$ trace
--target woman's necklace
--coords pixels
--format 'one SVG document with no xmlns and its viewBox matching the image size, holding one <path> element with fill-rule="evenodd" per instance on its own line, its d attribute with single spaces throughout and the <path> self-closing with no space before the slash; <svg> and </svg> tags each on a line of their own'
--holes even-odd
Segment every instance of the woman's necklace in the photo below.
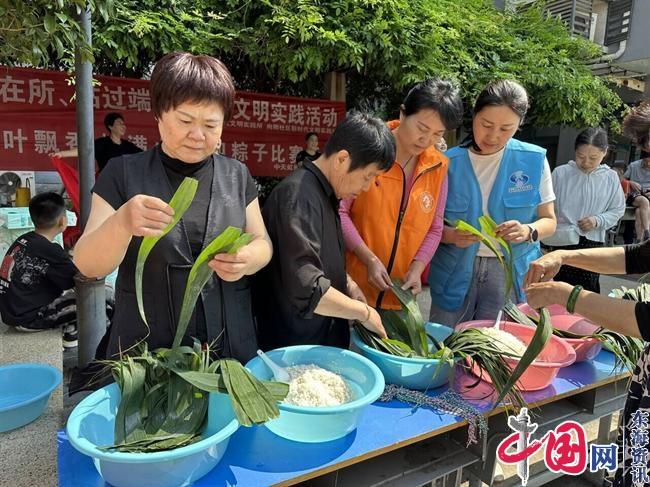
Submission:
<svg viewBox="0 0 650 487">
<path fill-rule="evenodd" d="M 414 157 L 414 155 L 411 155 L 404 165 L 402 167 L 403 170 L 406 171 L 406 169 L 413 159 Z"/>
</svg>

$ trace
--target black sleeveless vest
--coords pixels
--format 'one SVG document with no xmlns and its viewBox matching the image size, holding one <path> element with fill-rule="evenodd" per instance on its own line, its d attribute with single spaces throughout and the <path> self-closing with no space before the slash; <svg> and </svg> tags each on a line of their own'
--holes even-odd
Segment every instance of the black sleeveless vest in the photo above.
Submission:
<svg viewBox="0 0 650 487">
<path fill-rule="evenodd" d="M 150 331 L 146 340 L 150 350 L 172 345 L 187 279 L 194 261 L 182 218 L 179 223 L 154 246 L 145 265 L 143 281 L 143 300 Z M 201 293 L 209 342 L 214 340 L 221 329 L 225 331 L 223 356 L 236 358 L 244 363 L 255 355 L 257 343 L 251 305 L 249 278 L 245 277 L 236 282 L 225 282 L 214 273 Z M 229 225 L 244 229 L 245 224 L 247 169 L 239 161 L 214 154 L 214 172 L 203 248 Z M 115 308 L 106 355 L 111 359 L 147 335 L 147 329 L 139 314 L 135 294 L 135 269 L 138 251 L 142 237 L 133 237 L 119 269 L 115 293 Z M 120 162 L 124 164 L 123 192 L 127 201 L 137 194 L 154 196 L 168 202 L 174 193 L 161 161 L 154 149 L 142 153 L 124 156 Z M 193 336 L 196 329 L 195 311 L 187 329 L 184 344 L 190 344 L 189 337 Z"/>
</svg>

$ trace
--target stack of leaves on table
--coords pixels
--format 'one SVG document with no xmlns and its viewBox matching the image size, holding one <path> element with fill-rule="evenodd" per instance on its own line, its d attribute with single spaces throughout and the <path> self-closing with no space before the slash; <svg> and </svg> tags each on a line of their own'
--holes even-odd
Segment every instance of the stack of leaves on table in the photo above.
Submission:
<svg viewBox="0 0 650 487">
<path fill-rule="evenodd" d="M 145 341 L 146 337 L 121 355 L 119 359 L 106 361 L 121 391 L 121 398 L 115 421 L 115 443 L 104 449 L 125 452 L 151 452 L 174 449 L 199 441 L 207 420 L 209 393 L 216 392 L 228 394 L 237 419 L 244 427 L 262 423 L 279 416 L 277 401 L 283 400 L 288 392 L 288 384 L 269 381 L 259 381 L 234 359 L 212 360 L 210 347 L 195 340 L 192 347 L 181 344 L 200 292 L 213 274 L 208 262 L 218 253 L 234 253 L 251 240 L 251 236 L 234 227 L 228 227 L 203 250 L 190 271 L 172 347 L 149 351 Z M 185 178 L 169 203 L 175 212 L 173 220 L 164 230 L 160 237 L 144 237 L 140 246 L 136 266 L 136 294 L 140 314 L 148 330 L 142 296 L 142 285 L 146 259 L 156 243 L 178 223 L 194 198 L 198 185 L 195 179 Z"/>
</svg>

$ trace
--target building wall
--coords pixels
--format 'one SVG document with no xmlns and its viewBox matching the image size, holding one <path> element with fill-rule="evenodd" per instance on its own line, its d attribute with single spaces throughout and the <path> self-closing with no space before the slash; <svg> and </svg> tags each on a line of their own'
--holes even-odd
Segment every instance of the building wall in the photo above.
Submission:
<svg viewBox="0 0 650 487">
<path fill-rule="evenodd" d="M 593 12 L 595 15 L 596 21 L 594 24 L 594 33 L 593 42 L 601 46 L 604 44 L 607 23 L 606 23 L 608 7 L 608 2 L 604 0 L 594 0 L 593 5 Z"/>
<path fill-rule="evenodd" d="M 626 65 L 627 69 L 645 73 L 650 73 L 650 33 L 650 0 L 635 0 L 632 7 L 630 27 L 625 53 L 617 64 Z"/>
</svg>

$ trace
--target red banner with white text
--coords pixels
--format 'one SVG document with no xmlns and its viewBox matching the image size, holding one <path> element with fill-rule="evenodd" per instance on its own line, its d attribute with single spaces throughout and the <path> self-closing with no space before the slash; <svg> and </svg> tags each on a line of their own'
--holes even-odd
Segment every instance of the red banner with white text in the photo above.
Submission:
<svg viewBox="0 0 650 487">
<path fill-rule="evenodd" d="M 49 153 L 75 148 L 77 144 L 74 86 L 70 76 L 63 72 L 21 68 L 0 67 L 0 170 L 53 170 L 48 157 Z M 294 169 L 296 155 L 304 146 L 304 137 L 307 132 L 317 132 L 322 147 L 335 127 L 345 116 L 345 103 L 326 100 L 297 98 L 257 93 L 237 92 L 232 119 L 224 129 L 221 153 L 245 162 L 254 176 L 284 176 Z M 108 134 L 102 122 L 107 113 L 116 112 L 123 114 L 127 127 L 127 139 L 144 149 L 150 148 L 159 142 L 159 135 L 151 108 L 148 80 L 96 76 L 94 103 L 95 138 Z"/>
</svg>

